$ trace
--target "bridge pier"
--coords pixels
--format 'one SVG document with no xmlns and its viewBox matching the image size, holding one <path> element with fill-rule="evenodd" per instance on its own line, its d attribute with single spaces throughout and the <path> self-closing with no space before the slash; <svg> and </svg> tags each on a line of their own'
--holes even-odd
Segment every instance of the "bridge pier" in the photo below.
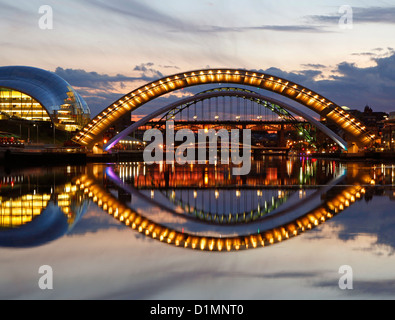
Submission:
<svg viewBox="0 0 395 320">
<path fill-rule="evenodd" d="M 356 143 L 351 141 L 347 141 L 348 146 L 347 153 L 354 154 L 358 153 L 360 152 L 359 148 Z"/>
</svg>

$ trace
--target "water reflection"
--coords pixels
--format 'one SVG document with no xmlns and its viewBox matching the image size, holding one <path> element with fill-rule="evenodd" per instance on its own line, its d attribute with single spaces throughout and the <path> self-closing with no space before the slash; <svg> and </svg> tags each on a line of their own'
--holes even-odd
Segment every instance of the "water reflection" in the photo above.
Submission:
<svg viewBox="0 0 395 320">
<path fill-rule="evenodd" d="M 81 168 L 73 167 L 45 169 L 41 168 L 24 170 L 10 174 L 3 173 L 0 179 L 0 245 L 14 247 L 28 247 L 41 245 L 67 234 L 84 214 L 88 206 L 82 192 L 71 182 L 72 178 L 81 174 Z"/>
<path fill-rule="evenodd" d="M 269 246 L 298 236 L 324 223 L 362 199 L 368 200 L 378 194 L 393 197 L 394 165 L 365 166 L 361 163 L 349 163 L 301 158 L 293 159 L 267 158 L 263 161 L 253 163 L 252 172 L 247 176 L 232 176 L 230 166 L 216 166 L 163 164 L 148 166 L 143 163 L 96 164 L 83 167 L 70 167 L 39 169 L 1 174 L 0 217 L 0 245 L 19 247 L 40 245 L 63 236 L 71 230 L 86 211 L 88 204 L 93 203 L 126 227 L 133 229 L 145 236 L 176 247 L 209 251 L 234 251 Z"/>
</svg>

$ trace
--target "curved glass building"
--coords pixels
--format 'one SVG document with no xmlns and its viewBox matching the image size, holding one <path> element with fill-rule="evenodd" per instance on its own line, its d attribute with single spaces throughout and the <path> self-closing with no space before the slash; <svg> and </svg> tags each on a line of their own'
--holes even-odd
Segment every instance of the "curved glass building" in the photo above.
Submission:
<svg viewBox="0 0 395 320">
<path fill-rule="evenodd" d="M 90 111 L 86 103 L 80 95 L 73 89 L 69 83 L 54 73 L 44 70 L 32 67 L 18 66 L 9 66 L 5 67 L 0 67 L 0 118 L 21 119 L 35 121 L 50 121 L 59 129 L 67 131 L 73 131 L 80 130 L 90 119 Z"/>
</svg>

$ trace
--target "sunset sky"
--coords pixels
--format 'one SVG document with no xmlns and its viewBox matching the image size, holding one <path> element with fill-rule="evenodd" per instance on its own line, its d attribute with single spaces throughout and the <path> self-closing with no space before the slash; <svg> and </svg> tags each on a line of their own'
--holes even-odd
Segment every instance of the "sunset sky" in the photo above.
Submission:
<svg viewBox="0 0 395 320">
<path fill-rule="evenodd" d="M 76 88 L 87 101 L 94 115 L 121 96 L 146 83 L 166 75 L 207 67 L 236 68 L 259 70 L 294 81 L 318 92 L 339 104 L 360 110 L 368 103 L 375 111 L 395 111 L 395 6 L 393 1 L 326 1 L 210 0 L 206 1 L 188 0 L 147 1 L 129 0 L 102 1 L 98 0 L 49 0 L 44 3 L 40 0 L 21 0 L 13 2 L 0 0 L 1 62 L 1 66 L 14 65 L 33 66 L 55 72 Z M 49 5 L 53 12 L 53 29 L 43 30 L 39 27 L 39 21 L 43 14 L 38 11 L 42 5 Z M 342 20 L 346 12 L 339 10 L 345 5 L 352 9 L 352 28 L 341 28 L 351 20 Z M 189 94 L 186 89 L 178 97 Z"/>
</svg>

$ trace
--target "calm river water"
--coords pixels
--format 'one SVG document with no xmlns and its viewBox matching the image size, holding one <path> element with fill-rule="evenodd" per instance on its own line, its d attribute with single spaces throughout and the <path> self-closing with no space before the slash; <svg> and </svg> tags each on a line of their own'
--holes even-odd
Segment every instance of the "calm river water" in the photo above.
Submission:
<svg viewBox="0 0 395 320">
<path fill-rule="evenodd" d="M 78 167 L 48 167 L 17 169 L 0 168 L 0 299 L 290 299 L 395 299 L 395 165 L 386 163 L 350 162 L 317 159 L 268 157 L 254 163 L 249 176 L 233 176 L 229 166 L 177 165 L 146 165 L 142 163 L 94 164 Z M 39 268 L 44 265 L 52 267 L 53 290 L 41 290 Z M 340 289 L 339 282 L 344 283 L 346 274 L 348 289 Z M 347 273 L 339 273 L 342 266 L 347 266 Z"/>
</svg>

